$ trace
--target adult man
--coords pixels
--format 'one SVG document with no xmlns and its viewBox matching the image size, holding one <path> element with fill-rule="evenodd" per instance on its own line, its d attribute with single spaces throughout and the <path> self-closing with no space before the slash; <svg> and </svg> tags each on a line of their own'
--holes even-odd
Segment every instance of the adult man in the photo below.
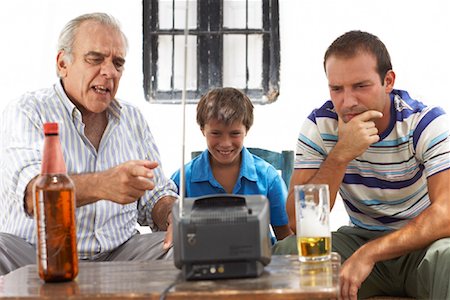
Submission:
<svg viewBox="0 0 450 300">
<path fill-rule="evenodd" d="M 353 226 L 344 226 L 332 235 L 332 249 L 341 254 L 344 261 L 340 273 L 341 297 L 345 299 L 365 298 L 375 295 L 404 295 L 421 298 L 441 299 L 450 297 L 448 273 L 450 254 L 450 171 L 448 118 L 440 108 L 428 107 L 410 97 L 407 92 L 393 89 L 395 78 L 388 51 L 380 40 L 371 34 L 358 31 L 351 31 L 336 39 L 325 53 L 324 63 L 331 99 L 320 108 L 312 112 L 304 124 L 298 139 L 295 169 L 291 182 L 291 191 L 288 197 L 287 206 L 291 226 L 295 231 L 295 210 L 292 189 L 294 185 L 309 183 L 324 183 L 329 185 L 331 204 L 334 204 L 338 190 L 343 200 Z M 295 238 L 289 237 L 274 247 L 274 253 L 294 252 Z"/>
<path fill-rule="evenodd" d="M 1 131 L 0 210 L 0 275 L 27 264 L 35 263 L 35 224 L 33 218 L 32 186 L 36 176 L 40 173 L 41 153 L 43 138 L 42 124 L 46 122 L 58 122 L 60 126 L 60 137 L 67 169 L 76 186 L 76 215 L 79 258 L 89 260 L 141 260 L 171 257 L 170 211 L 176 196 L 176 186 L 165 177 L 160 166 L 158 151 L 151 133 L 141 113 L 131 105 L 115 100 L 115 96 L 124 67 L 127 41 L 114 17 L 100 13 L 81 15 L 70 21 L 62 31 L 59 40 L 57 59 L 57 72 L 61 80 L 50 88 L 26 94 L 6 108 L 2 117 Z M 162 231 L 140 236 L 135 229 L 137 222 L 157 230 L 167 230 L 167 235 Z"/>
</svg>

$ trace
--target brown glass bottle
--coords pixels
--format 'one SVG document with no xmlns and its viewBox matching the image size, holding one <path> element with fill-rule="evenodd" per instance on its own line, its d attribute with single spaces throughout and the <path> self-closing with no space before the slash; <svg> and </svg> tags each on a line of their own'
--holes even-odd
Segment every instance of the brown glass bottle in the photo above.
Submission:
<svg viewBox="0 0 450 300">
<path fill-rule="evenodd" d="M 37 232 L 37 255 L 39 274 L 40 278 L 47 282 L 66 281 L 74 279 L 78 273 L 78 261 L 76 239 L 75 210 L 75 191 L 73 183 L 67 174 L 58 133 L 58 123 L 44 123 L 44 132 L 45 135 L 41 173 L 36 180 L 33 186 L 34 204 L 34 210 Z"/>
</svg>

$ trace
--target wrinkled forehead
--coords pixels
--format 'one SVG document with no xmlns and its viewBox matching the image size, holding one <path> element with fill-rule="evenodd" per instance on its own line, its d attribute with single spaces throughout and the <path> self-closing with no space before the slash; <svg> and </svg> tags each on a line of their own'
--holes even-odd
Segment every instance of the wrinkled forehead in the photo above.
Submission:
<svg viewBox="0 0 450 300">
<path fill-rule="evenodd" d="M 77 30 L 75 35 L 73 48 L 88 51 L 94 51 L 105 52 L 113 51 L 115 55 L 124 57 L 126 54 L 126 41 L 120 30 L 111 25 L 101 23 L 97 21 L 89 20 L 82 23 Z"/>
</svg>

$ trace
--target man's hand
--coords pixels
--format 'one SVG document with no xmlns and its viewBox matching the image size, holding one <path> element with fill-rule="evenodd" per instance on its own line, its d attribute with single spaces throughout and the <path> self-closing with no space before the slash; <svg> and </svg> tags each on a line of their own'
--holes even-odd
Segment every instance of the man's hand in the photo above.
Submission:
<svg viewBox="0 0 450 300">
<path fill-rule="evenodd" d="M 159 163 L 145 160 L 136 160 L 134 161 L 129 161 L 102 172 L 98 178 L 100 182 L 98 186 L 99 192 L 103 195 L 101 198 L 110 200 L 120 204 L 128 204 L 134 202 L 144 194 L 148 190 L 152 190 L 155 186 L 152 180 L 153 178 L 153 169 L 157 167 Z"/>
<path fill-rule="evenodd" d="M 338 118 L 338 141 L 334 150 L 338 150 L 341 158 L 344 162 L 349 162 L 366 151 L 370 145 L 379 141 L 378 129 L 376 128 L 374 120 L 382 117 L 382 113 L 374 110 L 368 110 L 356 116 L 346 123 L 345 124 L 341 117 Z"/>
<path fill-rule="evenodd" d="M 78 207 L 92 203 L 102 199 L 107 199 L 120 204 L 128 204 L 133 202 L 140 198 L 147 190 L 152 190 L 155 186 L 153 182 L 153 169 L 157 167 L 159 163 L 146 160 L 137 160 L 133 161 L 128 161 L 117 166 L 102 172 L 79 174 L 71 174 L 69 175 L 75 184 L 76 190 L 76 206 Z M 33 213 L 33 202 L 32 187 L 36 177 L 28 183 L 25 191 L 24 200 L 24 210 L 31 216 Z"/>
<path fill-rule="evenodd" d="M 358 291 L 362 284 L 370 274 L 376 262 L 370 260 L 368 256 L 363 254 L 364 252 L 358 250 L 351 256 L 345 261 L 341 268 L 340 273 L 340 291 L 341 295 L 340 299 L 346 300 L 347 299 L 356 300 Z"/>
<path fill-rule="evenodd" d="M 173 246 L 173 231 L 172 212 L 170 212 L 167 218 L 167 224 L 168 222 L 167 230 L 164 241 L 163 248 L 165 250 L 166 250 Z"/>
<path fill-rule="evenodd" d="M 173 234 L 172 217 L 172 208 L 176 198 L 171 196 L 166 196 L 159 199 L 156 203 L 152 210 L 152 217 L 153 221 L 157 228 L 161 231 L 167 231 L 164 240 L 163 249 L 168 250 L 172 245 Z"/>
</svg>

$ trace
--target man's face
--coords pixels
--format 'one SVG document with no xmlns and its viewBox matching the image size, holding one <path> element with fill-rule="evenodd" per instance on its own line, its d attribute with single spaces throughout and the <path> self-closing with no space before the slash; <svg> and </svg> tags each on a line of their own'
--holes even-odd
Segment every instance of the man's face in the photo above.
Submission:
<svg viewBox="0 0 450 300">
<path fill-rule="evenodd" d="M 368 110 L 375 110 L 383 113 L 384 122 L 389 119 L 389 94 L 392 90 L 395 77 L 394 73 L 390 70 L 386 75 L 382 85 L 377 69 L 377 62 L 374 56 L 365 52 L 361 52 L 353 57 L 347 58 L 331 56 L 327 59 L 325 66 L 329 86 L 330 96 L 338 115 L 344 122 L 348 122 L 355 116 Z"/>
<path fill-rule="evenodd" d="M 64 89 L 71 100 L 82 112 L 99 113 L 105 111 L 115 96 L 118 89 L 119 83 L 124 68 L 125 58 L 125 46 L 124 41 L 120 33 L 111 28 L 94 21 L 86 21 L 80 25 L 77 31 L 72 51 L 72 60 L 65 59 L 63 51 L 58 54 L 58 70 L 63 83 Z"/>
<path fill-rule="evenodd" d="M 211 155 L 211 164 L 228 165 L 236 163 L 240 163 L 240 155 L 245 137 L 247 132 L 245 127 L 242 122 L 238 121 L 234 122 L 229 126 L 224 123 L 214 119 L 207 122 L 202 130 L 203 133 L 206 139 L 208 149 Z"/>
</svg>

